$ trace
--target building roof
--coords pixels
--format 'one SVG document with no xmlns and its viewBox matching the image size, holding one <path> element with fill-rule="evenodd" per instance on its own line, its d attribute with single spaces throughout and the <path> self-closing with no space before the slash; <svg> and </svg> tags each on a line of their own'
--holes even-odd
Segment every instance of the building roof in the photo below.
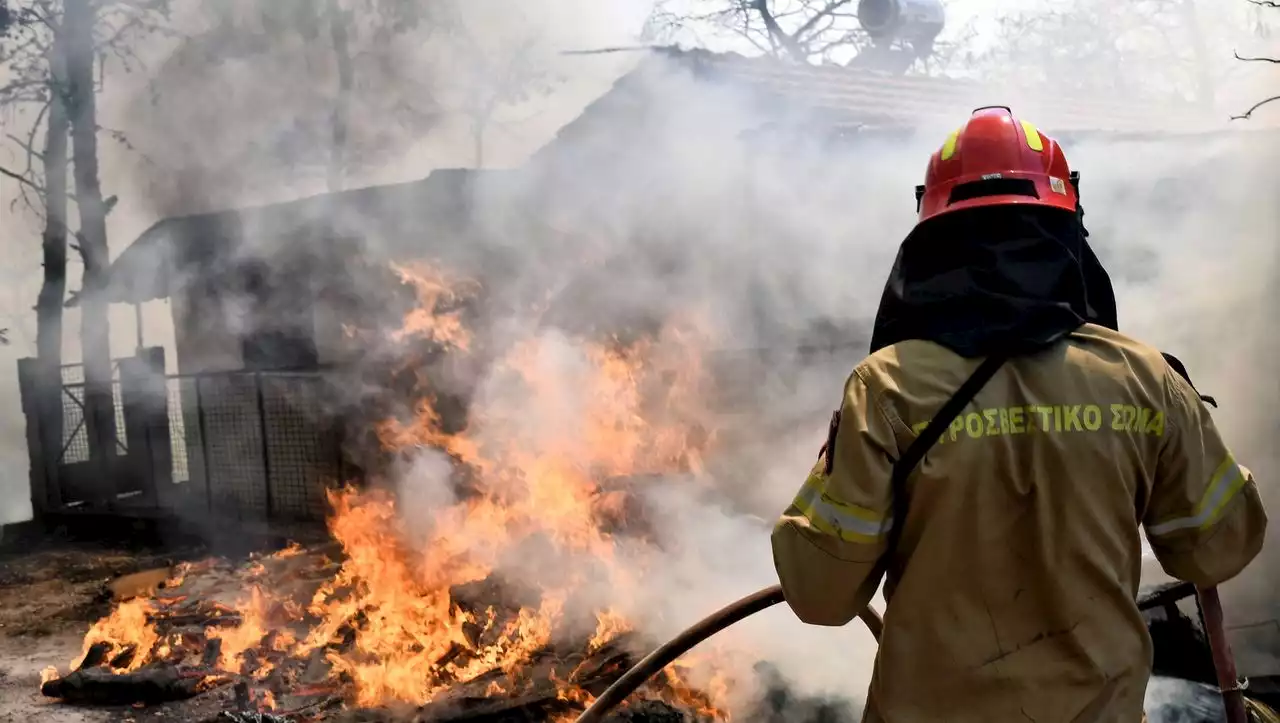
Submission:
<svg viewBox="0 0 1280 723">
<path fill-rule="evenodd" d="M 738 88 L 754 96 L 755 105 L 767 113 L 771 109 L 807 114 L 811 120 L 835 128 L 878 130 L 954 127 L 976 107 L 994 104 L 1007 105 L 1054 136 L 1109 135 L 1153 136 L 1208 133 L 1227 129 L 1228 119 L 1215 117 L 1191 104 L 1156 103 L 1124 98 L 1101 98 L 1094 94 L 1047 92 L 1042 88 L 1001 87 L 970 80 L 935 76 L 901 75 L 835 65 L 818 66 L 771 58 L 666 47 L 655 48 L 605 94 L 559 132 L 545 150 L 585 134 L 598 123 L 629 107 L 644 103 L 657 86 L 645 80 L 683 70 L 703 82 Z"/>
<path fill-rule="evenodd" d="M 1006 104 L 1056 132 L 1094 131 L 1132 133 L 1207 130 L 1212 124 L 1190 105 L 1178 106 L 1141 103 L 1119 98 L 1101 99 L 1095 95 L 1049 93 L 1037 88 L 999 87 L 956 78 L 890 74 L 835 65 L 816 66 L 729 54 L 718 55 L 696 51 L 671 51 L 667 57 L 686 58 L 701 66 L 704 72 L 717 74 L 729 81 L 756 87 L 772 96 L 827 111 L 832 121 L 844 119 L 853 124 L 900 126 L 915 126 L 936 122 L 950 126 L 965 118 L 976 104 Z"/>
<path fill-rule="evenodd" d="M 111 263 L 107 296 L 109 302 L 134 304 L 170 296 L 175 280 L 192 271 L 193 265 L 236 255 L 247 245 L 259 243 L 281 246 L 312 230 L 324 230 L 310 241 L 326 242 L 345 228 L 376 231 L 409 247 L 431 247 L 436 240 L 462 230 L 473 195 L 469 189 L 480 172 L 487 176 L 512 173 L 508 171 L 475 171 L 467 169 L 445 169 L 432 172 L 427 178 L 410 182 L 348 190 L 258 207 L 228 210 L 163 219 L 147 229 Z M 275 249 L 248 249 L 245 254 L 269 253 Z M 66 306 L 78 306 L 78 298 L 73 296 Z"/>
</svg>

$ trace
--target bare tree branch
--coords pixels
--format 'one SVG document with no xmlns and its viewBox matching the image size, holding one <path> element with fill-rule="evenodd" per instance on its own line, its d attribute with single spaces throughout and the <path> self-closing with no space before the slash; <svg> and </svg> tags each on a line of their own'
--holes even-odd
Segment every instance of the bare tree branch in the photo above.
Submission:
<svg viewBox="0 0 1280 723">
<path fill-rule="evenodd" d="M 42 14 L 34 8 L 29 8 L 27 11 L 29 17 L 34 18 L 47 28 L 52 31 L 56 32 L 57 28 L 57 24 L 53 19 L 52 10 L 48 8 L 44 9 L 46 13 Z"/>
<path fill-rule="evenodd" d="M 807 56 L 803 49 L 791 35 L 782 30 L 769 8 L 767 0 L 753 0 L 753 9 L 758 13 L 768 32 L 769 36 L 788 52 L 796 61 L 803 62 L 807 61 Z"/>
<path fill-rule="evenodd" d="M 831 18 L 836 12 L 841 7 L 849 4 L 850 0 L 830 0 L 826 6 L 813 15 L 794 32 L 792 37 L 797 38 L 803 37 L 807 33 L 819 22 Z"/>
<path fill-rule="evenodd" d="M 1231 120 L 1250 119 L 1253 113 L 1264 106 L 1276 101 L 1280 101 L 1280 96 L 1273 96 L 1260 101 L 1253 106 L 1244 113 L 1239 115 L 1231 116 Z"/>
<path fill-rule="evenodd" d="M 18 182 L 24 186 L 43 196 L 45 189 L 28 178 L 7 168 L 0 166 L 0 175 L 8 177 Z"/>
<path fill-rule="evenodd" d="M 45 79 L 31 78 L 33 79 L 23 78 L 7 84 L 0 88 L 0 102 L 4 102 L 3 99 L 16 96 L 21 92 L 44 88 L 46 85 Z"/>
<path fill-rule="evenodd" d="M 1276 58 L 1262 56 L 1256 57 L 1248 57 L 1240 56 L 1237 51 L 1232 53 L 1237 60 L 1248 62 L 1264 62 L 1276 64 L 1280 64 L 1280 59 Z"/>
<path fill-rule="evenodd" d="M 26 159 L 25 169 L 20 175 L 31 181 L 31 185 L 22 186 L 19 197 L 25 206 L 39 217 L 43 215 L 43 207 L 46 201 L 45 186 L 35 181 L 38 176 L 35 160 L 40 159 L 43 165 L 44 155 L 36 151 L 34 145 L 36 136 L 43 124 L 44 120 L 52 105 L 52 97 L 39 108 L 35 118 L 28 128 L 28 137 L 25 143 L 19 138 L 9 135 L 11 139 L 26 151 Z M 32 196 L 33 191 L 36 196 L 33 200 Z"/>
<path fill-rule="evenodd" d="M 26 141 L 12 134 L 6 134 L 6 137 L 26 152 L 29 158 L 33 158 L 43 160 L 43 155 Z M 33 123 L 34 128 L 39 126 Z"/>
</svg>

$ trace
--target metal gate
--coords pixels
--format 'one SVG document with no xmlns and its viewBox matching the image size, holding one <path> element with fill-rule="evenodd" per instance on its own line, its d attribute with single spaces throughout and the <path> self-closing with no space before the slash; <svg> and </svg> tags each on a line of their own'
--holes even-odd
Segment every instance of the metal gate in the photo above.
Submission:
<svg viewBox="0 0 1280 723">
<path fill-rule="evenodd" d="M 86 385 L 82 364 L 66 365 L 46 375 L 36 359 L 19 359 L 19 375 L 24 413 L 27 419 L 27 438 L 30 461 L 33 511 L 42 512 L 97 509 L 116 510 L 154 506 L 154 477 L 150 472 L 150 446 L 141 426 L 146 417 L 148 387 L 145 380 L 154 375 L 153 368 L 163 369 L 163 351 L 155 348 L 130 359 L 121 359 L 112 363 L 111 401 L 112 411 L 101 434 L 111 440 L 102 459 L 93 460 L 87 420 Z M 58 379 L 56 386 L 42 384 L 48 378 Z"/>
<path fill-rule="evenodd" d="M 36 514 L 88 511 L 127 514 L 167 514 L 248 520 L 321 520 L 326 510 L 325 489 L 356 476 L 343 455 L 340 415 L 326 401 L 334 399 L 332 378 L 321 371 L 299 372 L 244 371 L 165 376 L 163 349 L 151 349 L 113 363 L 114 422 L 107 431 L 113 441 L 105 461 L 92 461 L 86 422 L 85 384 L 81 365 L 67 365 L 60 370 L 56 402 L 39 392 L 40 369 L 35 359 L 20 359 L 19 368 L 28 433 L 33 508 Z"/>
</svg>

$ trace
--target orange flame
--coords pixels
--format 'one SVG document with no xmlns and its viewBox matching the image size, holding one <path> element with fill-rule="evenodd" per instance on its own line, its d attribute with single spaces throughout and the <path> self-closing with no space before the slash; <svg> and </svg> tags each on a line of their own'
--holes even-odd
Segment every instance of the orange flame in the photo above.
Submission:
<svg viewBox="0 0 1280 723">
<path fill-rule="evenodd" d="M 84 661 L 93 646 L 99 643 L 110 643 L 115 651 L 123 651 L 131 646 L 135 653 L 122 667 L 114 668 L 115 672 L 131 672 L 140 668 L 148 661 L 151 650 L 160 638 L 148 616 L 156 610 L 152 601 L 141 598 L 136 598 L 122 603 L 114 609 L 110 615 L 94 624 L 85 636 L 81 655 L 71 662 L 71 669 L 77 669 Z"/>
<path fill-rule="evenodd" d="M 703 338 L 688 320 L 675 320 L 653 335 L 630 342 L 589 343 L 543 333 L 516 343 L 497 361 L 470 408 L 465 432 L 451 435 L 431 399 L 420 402 L 412 420 L 386 420 L 376 430 L 383 445 L 391 449 L 426 447 L 445 453 L 455 475 L 447 480 L 400 479 L 401 490 L 418 484 L 439 487 L 450 502 L 423 509 L 397 507 L 397 497 L 385 489 L 331 491 L 329 529 L 346 557 L 303 606 L 272 584 L 275 568 L 259 559 L 241 572 L 249 594 L 235 605 L 239 627 L 209 627 L 205 638 L 220 640 L 219 668 L 245 675 L 248 652 L 255 652 L 254 677 L 262 681 L 270 667 L 262 658 L 324 659 L 333 687 L 350 680 L 351 702 L 363 708 L 400 702 L 423 706 L 457 684 L 482 679 L 490 694 L 515 691 L 564 625 L 572 627 L 589 579 L 611 599 L 587 601 L 596 608 L 594 633 L 585 642 L 586 654 L 594 653 L 633 628 L 624 610 L 645 573 L 619 564 L 617 546 L 635 520 L 632 487 L 640 476 L 699 471 L 713 436 L 708 430 L 701 358 Z M 470 349 L 471 336 L 454 306 L 475 288 L 425 266 L 396 266 L 395 272 L 415 289 L 421 304 L 392 336 L 426 338 L 460 353 Z M 148 602 L 134 601 L 120 606 L 85 638 L 85 652 L 98 639 L 151 652 L 159 639 L 147 620 Z M 723 720 L 728 714 L 714 703 L 728 683 L 689 684 L 683 669 L 673 669 L 663 679 L 661 697 Z M 505 608 L 507 594 L 480 595 L 484 602 L 466 599 L 466 585 L 534 583 L 538 589 Z M 586 703 L 592 696 L 557 678 L 560 698 Z M 305 554 L 301 548 L 290 548 L 270 558 L 279 562 Z M 175 584 L 195 570 L 186 566 L 175 574 Z M 129 669 L 145 664 L 149 656 L 139 653 Z M 181 646 L 164 643 L 165 655 Z"/>
<path fill-rule="evenodd" d="M 241 625 L 224 630 L 212 627 L 206 629 L 206 637 L 211 640 L 218 639 L 222 641 L 218 667 L 223 670 L 238 673 L 244 672 L 244 653 L 252 648 L 257 648 L 267 634 L 266 608 L 267 604 L 262 591 L 258 586 L 251 587 L 248 601 L 239 608 L 241 619 Z"/>
<path fill-rule="evenodd" d="M 391 334 L 393 341 L 401 341 L 409 337 L 425 338 L 444 346 L 466 351 L 470 344 L 470 334 L 463 325 L 460 310 L 442 310 L 472 295 L 477 289 L 475 282 L 454 279 L 434 267 L 422 264 L 392 264 L 392 269 L 401 280 L 414 288 L 419 306 L 407 314 L 401 327 Z"/>
</svg>

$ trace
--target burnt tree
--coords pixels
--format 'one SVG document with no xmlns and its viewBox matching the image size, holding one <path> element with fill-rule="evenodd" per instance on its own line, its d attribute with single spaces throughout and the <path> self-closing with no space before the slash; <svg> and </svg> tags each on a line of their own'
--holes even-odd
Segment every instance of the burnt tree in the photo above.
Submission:
<svg viewBox="0 0 1280 723">
<path fill-rule="evenodd" d="M 41 373 L 37 379 L 43 424 L 40 431 L 42 449 L 57 449 L 61 443 L 62 409 L 59 399 L 61 382 L 63 303 L 66 292 L 69 122 L 65 105 L 66 81 L 63 36 L 60 19 L 53 4 L 45 0 L 22 6 L 5 6 L 0 14 L 0 42 L 4 43 L 0 58 L 9 74 L 8 82 L 0 90 L 0 106 L 30 105 L 39 109 L 25 139 L 13 139 L 26 154 L 26 168 L 16 171 L 0 167 L 0 173 L 19 182 L 21 194 L 15 202 L 23 199 L 32 210 L 43 210 L 42 255 L 43 281 L 36 303 L 36 344 Z M 36 139 L 43 129 L 44 137 L 43 153 L 36 150 Z"/>
<path fill-rule="evenodd" d="M 80 222 L 79 247 L 84 263 L 82 290 L 82 349 L 85 378 L 84 406 L 91 461 L 98 469 L 102 479 L 110 479 L 116 434 L 112 382 L 108 308 L 104 291 L 109 260 L 106 227 L 106 210 L 100 186 L 98 160 L 96 102 L 94 83 L 95 47 L 93 32 L 97 17 L 97 6 L 90 0 L 66 0 L 63 25 L 67 78 L 66 102 L 71 129 L 75 189 Z"/>
<path fill-rule="evenodd" d="M 46 451 L 60 448 L 63 423 L 63 412 L 61 402 L 61 380 L 63 321 L 63 303 L 66 293 L 66 278 L 68 231 L 67 226 L 68 192 L 67 188 L 69 120 L 65 101 L 66 81 L 64 45 L 60 28 L 55 28 L 48 59 L 49 77 L 49 100 L 43 162 L 45 181 L 45 226 L 42 237 L 42 255 L 43 279 L 36 306 L 37 322 L 37 357 L 40 361 L 41 377 L 39 396 L 42 409 L 41 445 Z"/>
<path fill-rule="evenodd" d="M 8 0 L 0 14 L 0 64 L 6 72 L 0 87 L 0 107 L 33 111 L 28 128 L 6 134 L 8 141 L 20 149 L 24 165 L 0 168 L 0 174 L 18 183 L 13 208 L 20 204 L 42 221 L 43 282 L 36 303 L 36 343 L 39 373 L 37 379 L 41 449 L 49 451 L 51 465 L 63 442 L 62 384 L 64 301 L 67 295 L 68 245 L 84 256 L 87 282 L 100 283 L 107 262 L 105 220 L 114 199 L 103 200 L 97 181 L 96 116 L 94 70 L 96 61 L 100 70 L 110 57 L 119 58 L 127 70 L 136 37 L 156 30 L 167 15 L 167 0 L 95 0 L 89 3 L 58 0 Z M 86 314 L 85 362 L 105 409 L 85 417 L 96 455 L 114 444 L 114 415 L 104 304 Z M 80 189 L 74 194 L 68 190 L 73 152 L 76 157 L 75 180 Z M 71 228 L 71 206 L 76 206 L 82 228 L 78 234 Z M 78 122 L 74 149 L 70 141 L 73 120 Z M 110 136 L 128 145 L 123 134 L 113 132 Z"/>
</svg>

